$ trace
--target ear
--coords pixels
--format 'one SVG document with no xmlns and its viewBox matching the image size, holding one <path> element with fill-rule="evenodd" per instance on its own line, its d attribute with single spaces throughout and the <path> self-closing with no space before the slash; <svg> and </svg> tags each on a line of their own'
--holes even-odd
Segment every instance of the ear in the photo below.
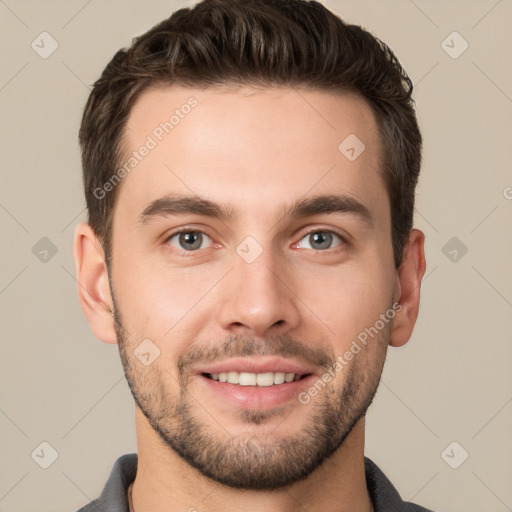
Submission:
<svg viewBox="0 0 512 512">
<path fill-rule="evenodd" d="M 82 222 L 75 228 L 74 243 L 74 257 L 77 276 L 79 300 L 92 331 L 96 338 L 106 343 L 117 343 L 117 338 L 114 326 L 113 309 L 113 303 L 110 290 L 104 252 L 101 243 L 89 224 Z"/>
<path fill-rule="evenodd" d="M 421 282 L 425 272 L 426 264 L 424 250 L 424 233 L 417 229 L 414 229 L 410 232 L 408 240 L 404 248 L 402 261 L 397 272 L 396 283 L 395 302 L 399 304 L 402 308 L 397 308 L 397 312 L 392 324 L 390 339 L 390 346 L 399 347 L 405 345 L 410 338 L 417 319 L 419 308 Z"/>
</svg>

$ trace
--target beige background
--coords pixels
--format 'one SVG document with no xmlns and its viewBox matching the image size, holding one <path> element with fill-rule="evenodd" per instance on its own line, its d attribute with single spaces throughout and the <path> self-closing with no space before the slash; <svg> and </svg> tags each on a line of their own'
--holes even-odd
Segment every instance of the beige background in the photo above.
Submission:
<svg viewBox="0 0 512 512">
<path fill-rule="evenodd" d="M 378 0 L 354 1 L 325 0 L 325 4 L 350 22 L 362 24 L 390 44 L 416 84 L 415 97 L 425 143 L 424 166 L 418 193 L 416 225 L 426 233 L 428 266 L 423 288 L 421 314 L 412 340 L 403 349 L 391 349 L 377 397 L 368 414 L 366 454 L 379 464 L 404 497 L 436 510 L 501 512 L 512 509 L 512 314 L 512 199 L 511 145 L 512 111 L 512 1 L 472 1 Z M 1 147 L 0 221 L 2 228 L 2 263 L 0 267 L 0 300 L 2 333 L 0 422 L 1 436 L 0 512 L 41 511 L 72 512 L 99 495 L 117 456 L 136 450 L 132 399 L 122 373 L 116 346 L 107 346 L 93 338 L 78 304 L 71 249 L 74 226 L 84 215 L 77 133 L 82 109 L 91 85 L 117 49 L 187 2 L 171 1 L 61 1 L 0 0 L 0 38 L 3 60 L 0 71 Z M 45 60 L 30 47 L 43 30 L 49 32 L 60 46 Z M 42 441 L 49 443 L 59 456 L 47 470 L 36 463 Z M 443 247 L 454 236 L 469 250 L 454 263 L 443 252 Z M 58 252 L 41 262 L 41 246 L 34 247 L 43 236 L 51 240 Z M 459 52 L 464 42 L 453 36 L 442 42 L 456 30 L 470 46 L 456 59 L 444 51 Z M 465 449 L 470 457 L 455 470 L 446 463 L 460 461 Z M 453 452 L 444 450 L 454 441 L 458 443 Z"/>
</svg>

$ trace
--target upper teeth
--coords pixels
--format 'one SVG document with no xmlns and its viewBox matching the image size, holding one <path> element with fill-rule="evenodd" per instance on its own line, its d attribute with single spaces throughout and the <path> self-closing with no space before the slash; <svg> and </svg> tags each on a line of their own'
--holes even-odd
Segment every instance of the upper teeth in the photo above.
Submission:
<svg viewBox="0 0 512 512">
<path fill-rule="evenodd" d="M 233 384 L 238 384 L 244 386 L 271 386 L 275 384 L 280 384 L 292 382 L 296 379 L 296 374 L 292 373 L 277 372 L 253 373 L 232 371 L 230 372 L 212 373 L 210 375 L 212 379 Z"/>
</svg>

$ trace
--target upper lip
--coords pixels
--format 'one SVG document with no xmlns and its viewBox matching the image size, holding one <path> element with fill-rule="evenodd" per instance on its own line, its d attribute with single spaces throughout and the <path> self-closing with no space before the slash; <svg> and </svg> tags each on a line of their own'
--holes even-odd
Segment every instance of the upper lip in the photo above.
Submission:
<svg viewBox="0 0 512 512">
<path fill-rule="evenodd" d="M 299 375 L 304 375 L 313 373 L 313 369 L 302 363 L 289 359 L 274 356 L 268 357 L 253 357 L 249 358 L 245 357 L 233 358 L 203 365 L 197 369 L 196 373 L 199 374 L 207 373 L 208 374 L 234 371 L 252 373 L 263 373 L 272 372 L 293 373 Z"/>
</svg>

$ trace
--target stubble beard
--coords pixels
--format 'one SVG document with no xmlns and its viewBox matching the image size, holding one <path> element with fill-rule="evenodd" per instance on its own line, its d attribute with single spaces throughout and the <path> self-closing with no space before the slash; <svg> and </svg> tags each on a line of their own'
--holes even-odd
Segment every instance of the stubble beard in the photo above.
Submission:
<svg viewBox="0 0 512 512">
<path fill-rule="evenodd" d="M 222 419 L 211 416 L 211 407 L 207 411 L 189 391 L 188 387 L 192 379 L 184 374 L 181 366 L 178 380 L 179 396 L 171 396 L 167 388 L 170 376 L 164 375 L 167 371 L 159 367 L 156 361 L 149 366 L 142 365 L 133 353 L 137 341 L 130 339 L 121 323 L 118 309 L 114 306 L 114 316 L 120 354 L 126 378 L 134 399 L 151 426 L 167 446 L 203 475 L 221 484 L 234 488 L 252 490 L 272 490 L 286 487 L 305 478 L 342 447 L 343 443 L 359 420 L 364 416 L 374 397 L 379 384 L 389 337 L 389 325 L 371 342 L 376 344 L 369 368 L 367 358 L 356 356 L 350 366 L 344 367 L 345 377 L 341 385 L 331 385 L 319 390 L 316 399 L 307 404 L 296 403 L 288 414 L 293 414 L 296 407 L 310 407 L 309 418 L 298 433 L 279 436 L 279 423 L 270 434 L 258 435 L 256 425 L 265 425 L 277 411 L 247 410 L 240 411 L 239 420 L 250 426 L 250 434 L 229 435 L 230 425 L 222 425 Z M 254 340 L 236 338 L 231 341 L 237 355 L 253 352 Z M 259 345 L 259 353 L 277 353 Z M 283 414 L 283 423 L 288 415 Z"/>
</svg>

